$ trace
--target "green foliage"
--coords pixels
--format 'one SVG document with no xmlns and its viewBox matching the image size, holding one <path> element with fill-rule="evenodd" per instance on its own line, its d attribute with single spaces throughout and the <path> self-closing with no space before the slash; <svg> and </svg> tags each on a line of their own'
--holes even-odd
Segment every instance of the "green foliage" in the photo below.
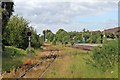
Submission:
<svg viewBox="0 0 120 80">
<path fill-rule="evenodd" d="M 45 40 L 46 37 L 47 41 L 48 42 L 52 42 L 52 44 L 60 43 L 64 44 L 68 43 L 67 44 L 72 42 L 74 45 L 74 43 L 78 43 L 79 40 L 79 42 L 82 41 L 82 34 L 79 32 L 67 32 L 63 29 L 59 29 L 56 33 L 57 34 L 53 34 L 51 30 L 45 30 L 43 31 L 43 35 L 40 37 Z"/>
<path fill-rule="evenodd" d="M 35 54 L 35 49 L 31 47 L 30 49 L 30 53 L 33 54 Z M 26 51 L 26 54 L 28 54 L 28 48 L 24 51 Z"/>
<path fill-rule="evenodd" d="M 44 43 L 44 36 L 42 35 L 39 37 L 40 45 L 43 45 Z"/>
<path fill-rule="evenodd" d="M 31 26 L 31 30 L 30 30 L 32 34 L 31 37 L 31 47 L 36 48 L 41 48 L 39 47 L 43 44 L 40 42 L 39 34 L 38 36 L 37 33 Z"/>
<path fill-rule="evenodd" d="M 66 35 L 67 37 L 67 33 L 64 29 L 60 29 L 56 32 L 57 42 L 64 43 L 65 37 Z"/>
<path fill-rule="evenodd" d="M 104 46 L 100 47 L 95 47 L 93 51 L 92 59 L 91 64 L 98 68 L 99 68 L 103 71 L 109 71 L 113 69 L 116 65 L 118 61 L 118 40 L 111 40 L 113 41 L 109 41 L 106 43 L 102 45 Z"/>
<path fill-rule="evenodd" d="M 106 37 L 103 37 L 103 43 L 107 43 L 108 41 Z"/>
<path fill-rule="evenodd" d="M 96 43 L 100 44 L 101 42 L 101 37 L 97 37 L 99 38 L 97 39 Z"/>
<path fill-rule="evenodd" d="M 2 8 L 1 12 L 2 10 L 2 25 L 3 29 L 2 27 L 2 33 L 4 33 L 4 29 L 6 28 L 7 22 L 8 22 L 10 17 L 12 14 L 14 10 L 14 2 L 10 1 L 11 2 L 2 2 L 1 8 Z M 6 6 L 5 7 L 5 5 L 6 5 Z"/>
<path fill-rule="evenodd" d="M 101 34 L 103 34 L 99 31 L 93 31 L 91 32 L 88 30 L 83 29 L 83 32 L 74 32 L 76 31 L 72 32 L 68 32 L 63 29 L 59 29 L 56 33 L 57 34 L 53 34 L 51 30 L 45 30 L 43 31 L 44 37 L 45 38 L 47 39 L 47 42 L 53 42 L 51 43 L 55 42 L 52 40 L 56 39 L 56 42 L 59 43 L 65 44 L 66 42 L 74 44 L 75 43 L 83 43 L 83 37 L 85 39 L 85 43 L 101 43 L 101 41 L 103 41 L 101 37 Z"/>
<path fill-rule="evenodd" d="M 28 45 L 27 42 L 28 44 L 27 34 L 26 36 L 27 31 L 27 27 L 28 23 L 23 17 L 14 16 L 13 15 L 8 23 L 4 33 L 3 34 L 3 43 L 6 45 L 13 46 L 25 49 Z"/>
<path fill-rule="evenodd" d="M 55 35 L 53 41 L 52 39 L 52 44 L 55 45 L 57 44 L 57 41 Z"/>
<path fill-rule="evenodd" d="M 49 77 L 55 78 L 59 78 L 57 77 L 62 78 L 118 78 L 118 67 L 116 66 L 113 73 L 112 74 L 109 72 L 103 72 L 99 69 L 85 63 L 85 59 L 89 59 L 92 53 L 90 52 L 85 51 L 78 49 L 70 48 L 66 48 L 68 49 L 65 49 L 58 54 L 62 54 L 67 55 L 69 56 L 65 56 L 61 59 L 58 59 L 52 68 L 46 73 L 49 73 L 44 76 L 47 78 L 51 78 Z M 59 45 L 58 48 L 60 47 Z"/>
<path fill-rule="evenodd" d="M 56 45 L 56 40 L 53 40 L 52 43 L 54 45 Z"/>
<path fill-rule="evenodd" d="M 26 52 L 24 50 L 17 48 L 16 48 L 12 46 L 5 46 L 5 52 L 4 50 L 2 56 L 4 57 L 13 58 L 19 55 L 26 55 Z"/>
<path fill-rule="evenodd" d="M 51 32 L 53 31 L 46 29 L 48 30 L 43 30 L 43 32 L 44 42 L 47 38 L 47 42 L 52 42 L 53 40 L 55 35 Z"/>
<path fill-rule="evenodd" d="M 94 31 L 90 32 L 89 30 L 85 30 L 84 28 L 84 32 L 74 32 L 76 31 L 72 32 L 68 32 L 63 29 L 59 29 L 56 33 L 57 34 L 53 34 L 51 30 L 44 30 L 43 33 L 44 35 L 40 37 L 43 38 L 45 40 L 46 37 L 47 41 L 47 42 L 51 42 L 54 43 L 53 39 L 54 40 L 55 39 L 57 43 L 60 43 L 65 44 L 66 42 L 74 44 L 75 43 L 83 43 L 83 37 L 85 39 L 85 43 L 101 43 L 102 40 L 101 35 L 102 33 L 99 31 Z"/>
<path fill-rule="evenodd" d="M 51 30 L 47 30 L 46 33 L 47 31 L 46 37 L 48 42 L 52 42 L 54 38 L 55 35 L 53 34 Z"/>
<path fill-rule="evenodd" d="M 116 36 L 112 33 L 105 33 L 105 34 L 107 38 L 111 38 L 114 39 L 115 37 Z"/>
<path fill-rule="evenodd" d="M 88 39 L 89 39 L 91 35 L 89 31 L 83 33 L 83 38 L 84 36 L 86 43 Z"/>
<path fill-rule="evenodd" d="M 57 34 L 53 34 L 51 30 L 44 30 L 43 33 L 45 35 L 43 35 L 45 39 L 46 37 L 47 41 L 47 42 L 51 43 L 49 42 L 55 42 L 53 40 L 55 39 L 58 44 L 60 43 L 65 44 L 66 42 L 71 43 L 73 43 L 71 45 L 75 43 L 100 43 L 98 44 L 102 43 L 106 43 L 107 42 L 107 38 L 110 38 L 111 40 L 116 38 L 120 38 L 119 37 L 118 33 L 119 35 L 119 29 L 116 33 L 115 31 L 115 34 L 100 32 L 102 31 L 92 31 L 86 30 L 84 27 L 83 32 L 75 32 L 77 31 L 72 32 L 68 32 L 63 29 L 59 29 L 56 33 Z M 103 37 L 103 34 L 105 34 L 105 37 Z"/>
<path fill-rule="evenodd" d="M 10 17 L 14 11 L 14 2 L 12 0 L 8 2 L 4 1 L 2 1 L 0 2 L 1 4 L 0 13 L 2 13 L 2 15 L 0 15 L 0 19 L 2 19 L 2 34 L 5 32 L 6 26 L 8 22 Z M 4 42 L 2 37 L 3 46 L 2 44 L 3 51 L 4 49 Z"/>
<path fill-rule="evenodd" d="M 18 67 L 24 63 L 22 61 L 24 56 L 26 56 L 26 52 L 24 50 L 16 48 L 12 46 L 5 46 L 5 50 L 3 52 L 2 57 L 3 55 L 2 60 L 3 60 L 2 67 L 2 71 L 7 71 L 12 70 Z"/>
<path fill-rule="evenodd" d="M 76 43 L 80 43 L 78 42 L 82 41 L 82 33 L 76 32 L 71 32 L 70 35 L 70 42 Z"/>
<path fill-rule="evenodd" d="M 28 38 L 27 33 L 29 30 L 32 34 L 31 39 L 31 46 L 35 48 L 39 48 L 41 46 L 39 38 L 39 34 L 38 36 L 37 33 L 32 27 L 28 27 L 28 22 L 22 17 L 16 16 L 12 16 L 10 19 L 10 21 L 8 23 L 4 33 L 3 34 L 3 43 L 8 46 L 14 46 L 18 48 L 26 49 L 28 46 Z"/>
<path fill-rule="evenodd" d="M 73 40 L 71 43 L 72 47 L 74 44 Z"/>
<path fill-rule="evenodd" d="M 100 38 L 101 34 L 101 32 L 99 31 L 95 32 L 92 32 L 90 38 L 90 43 L 95 43 L 99 42 L 98 39 L 99 38 Z M 100 40 L 100 39 L 99 39 L 99 40 Z"/>
</svg>

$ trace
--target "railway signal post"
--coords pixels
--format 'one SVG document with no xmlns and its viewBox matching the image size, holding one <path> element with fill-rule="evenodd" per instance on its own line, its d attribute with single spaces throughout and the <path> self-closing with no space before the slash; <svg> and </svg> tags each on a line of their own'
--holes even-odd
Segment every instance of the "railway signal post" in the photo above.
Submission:
<svg viewBox="0 0 120 80">
<path fill-rule="evenodd" d="M 30 50 L 31 46 L 31 32 L 27 32 L 28 39 L 29 43 L 28 48 L 28 54 L 30 57 L 31 52 L 31 48 Z"/>
<path fill-rule="evenodd" d="M 101 45 L 103 42 L 103 36 L 104 36 L 101 32 Z"/>
</svg>

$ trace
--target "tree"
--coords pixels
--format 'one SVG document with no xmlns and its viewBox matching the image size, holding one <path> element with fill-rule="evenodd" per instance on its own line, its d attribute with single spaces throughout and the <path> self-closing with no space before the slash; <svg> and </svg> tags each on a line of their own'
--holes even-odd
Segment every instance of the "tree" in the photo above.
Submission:
<svg viewBox="0 0 120 80">
<path fill-rule="evenodd" d="M 8 22 L 10 17 L 14 11 L 14 2 L 12 1 L 8 2 L 2 2 L 1 8 L 3 9 L 2 12 L 2 31 L 4 34 L 4 30 L 7 24 L 7 22 Z"/>
<path fill-rule="evenodd" d="M 10 17 L 14 11 L 14 2 L 13 1 L 7 2 L 1 1 L 1 4 L 0 11 L 2 14 L 2 34 L 0 34 L 1 36 L 5 31 L 3 30 L 5 30 L 7 23 L 8 22 Z M 4 42 L 2 46 L 3 48 L 4 51 Z M 2 35 L 3 39 L 2 37 L 2 43 L 3 41 L 4 35 L 3 37 Z M 1 18 L 1 14 L 0 16 Z"/>
<path fill-rule="evenodd" d="M 97 41 L 101 39 L 98 39 L 101 36 L 101 32 L 100 31 L 91 32 L 91 36 L 90 36 L 90 43 L 96 43 L 101 41 Z M 97 39 L 98 39 L 98 40 Z"/>
<path fill-rule="evenodd" d="M 55 36 L 52 32 L 50 32 L 47 34 L 47 38 L 48 42 L 52 42 Z"/>
<path fill-rule="evenodd" d="M 111 33 L 105 33 L 106 37 L 109 38 L 114 39 L 115 38 L 115 34 Z"/>
<path fill-rule="evenodd" d="M 46 33 L 45 29 L 44 31 L 43 29 L 44 40 L 45 42 L 46 37 L 45 39 L 46 35 L 45 33 Z"/>
<path fill-rule="evenodd" d="M 84 28 L 83 31 L 84 32 L 87 30 Z"/>
<path fill-rule="evenodd" d="M 56 32 L 57 42 L 64 43 L 65 41 L 64 40 L 65 36 L 68 36 L 68 34 L 64 29 L 60 29 Z"/>
<path fill-rule="evenodd" d="M 46 29 L 48 30 L 43 30 L 44 38 L 44 41 L 46 41 L 45 39 L 47 39 L 47 43 L 48 42 L 52 42 L 52 40 L 53 40 L 55 35 L 51 32 L 53 31 Z"/>
<path fill-rule="evenodd" d="M 40 42 L 39 36 L 36 31 L 33 27 L 31 27 L 30 32 L 32 33 L 31 38 L 31 47 L 36 48 L 40 48 L 41 45 Z"/>
<path fill-rule="evenodd" d="M 16 16 L 12 16 L 10 19 L 10 20 L 7 25 L 7 26 L 3 35 L 3 43 L 8 46 L 14 46 L 19 48 L 26 49 L 28 46 L 28 39 L 27 32 L 30 31 L 32 33 L 31 38 L 31 46 L 35 48 L 41 47 L 40 46 L 39 35 L 37 35 L 37 33 L 34 29 L 33 27 L 28 27 L 28 21 L 27 21 L 22 17 Z"/>
<path fill-rule="evenodd" d="M 90 37 L 90 32 L 88 30 L 85 32 L 83 32 L 83 37 L 85 38 L 85 42 L 88 42 L 88 40 Z"/>
<path fill-rule="evenodd" d="M 28 43 L 27 34 L 26 36 L 28 23 L 23 17 L 13 16 L 10 18 L 10 20 L 7 25 L 4 31 L 5 31 L 3 34 L 3 43 L 6 45 L 18 47 L 25 49 L 26 48 L 28 44 L 26 43 Z"/>
</svg>

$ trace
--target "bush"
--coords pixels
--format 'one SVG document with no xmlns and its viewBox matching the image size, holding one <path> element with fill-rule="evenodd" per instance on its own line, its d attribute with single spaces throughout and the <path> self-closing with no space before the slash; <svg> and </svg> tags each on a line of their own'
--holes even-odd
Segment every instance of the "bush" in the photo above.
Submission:
<svg viewBox="0 0 120 80">
<path fill-rule="evenodd" d="M 31 55 L 32 53 L 33 55 L 35 53 L 35 49 L 31 47 L 30 50 Z M 28 52 L 28 47 L 26 50 L 26 54 L 30 53 Z"/>
<path fill-rule="evenodd" d="M 71 43 L 72 47 L 74 44 L 74 42 L 72 40 Z"/>
<path fill-rule="evenodd" d="M 53 40 L 52 43 L 54 45 L 56 45 L 56 40 Z"/>
<path fill-rule="evenodd" d="M 16 56 L 19 55 L 25 55 L 27 53 L 23 50 L 12 46 L 5 46 L 5 50 L 3 52 L 2 56 L 5 57 L 11 57 L 11 58 Z"/>
<path fill-rule="evenodd" d="M 19 67 L 19 66 L 23 64 L 23 60 L 22 62 L 24 56 L 26 56 L 26 52 L 24 50 L 16 48 L 12 46 L 5 46 L 5 48 L 2 55 L 2 62 L 3 60 L 2 67 L 2 71 L 4 72 L 5 71 L 9 71 Z"/>
<path fill-rule="evenodd" d="M 118 61 L 118 41 L 117 40 L 114 40 L 110 41 L 105 44 L 104 43 L 102 47 L 96 47 L 93 49 L 93 53 L 91 63 L 89 63 L 93 65 L 98 68 L 99 68 L 103 71 L 108 71 L 113 69 L 117 63 Z"/>
<path fill-rule="evenodd" d="M 101 42 L 101 37 L 97 37 L 99 38 L 97 39 L 96 43 L 100 44 Z"/>
</svg>

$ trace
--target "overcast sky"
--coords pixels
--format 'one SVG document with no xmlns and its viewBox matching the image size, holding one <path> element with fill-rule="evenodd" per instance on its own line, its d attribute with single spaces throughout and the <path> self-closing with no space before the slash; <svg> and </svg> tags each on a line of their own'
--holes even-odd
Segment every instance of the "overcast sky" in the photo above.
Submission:
<svg viewBox="0 0 120 80">
<path fill-rule="evenodd" d="M 15 13 L 13 14 L 17 14 L 21 16 L 22 16 L 30 22 L 30 25 L 34 26 L 34 27 L 37 31 L 38 35 L 39 33 L 41 34 L 44 29 L 49 29 L 55 32 L 60 28 L 62 28 L 66 30 L 67 31 L 82 31 L 84 27 L 85 28 L 91 30 L 97 30 L 101 29 L 102 30 L 107 28 L 111 28 L 117 26 L 118 24 L 118 0 L 60 0 L 27 0 L 14 0 L 15 4 Z"/>
</svg>

